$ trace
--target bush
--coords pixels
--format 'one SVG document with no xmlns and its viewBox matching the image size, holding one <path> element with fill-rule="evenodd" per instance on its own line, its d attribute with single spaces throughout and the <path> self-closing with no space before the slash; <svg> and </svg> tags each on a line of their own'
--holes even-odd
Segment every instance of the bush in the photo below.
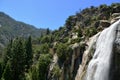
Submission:
<svg viewBox="0 0 120 80">
<path fill-rule="evenodd" d="M 65 63 L 63 62 L 68 59 L 70 56 L 70 52 L 71 54 L 72 49 L 67 46 L 66 44 L 61 43 L 56 46 L 57 48 L 57 50 L 56 51 L 59 58 L 59 60 L 61 63 Z"/>
<path fill-rule="evenodd" d="M 48 54 L 49 52 L 49 46 L 46 42 L 44 45 L 43 43 L 40 47 L 40 51 L 39 49 L 40 53 L 41 54 Z"/>
<path fill-rule="evenodd" d="M 45 80 L 47 76 L 46 75 L 48 67 L 51 61 L 52 56 L 49 54 L 42 54 L 39 59 L 38 68 L 39 80 Z"/>
<path fill-rule="evenodd" d="M 85 32 L 85 36 L 88 37 L 90 37 L 96 34 L 97 33 L 97 29 L 94 27 L 89 27 L 91 28 L 86 28 L 84 32 Z"/>
<path fill-rule="evenodd" d="M 78 43 L 82 40 L 81 39 L 79 36 L 79 38 L 73 39 L 71 40 L 71 44 Z"/>
<path fill-rule="evenodd" d="M 56 64 L 53 68 L 52 72 L 53 76 L 58 77 L 60 76 L 60 67 L 57 65 Z"/>
<path fill-rule="evenodd" d="M 52 41 L 52 36 L 50 35 L 45 35 L 47 36 L 42 36 L 44 37 L 40 38 L 40 43 L 51 43 Z"/>
</svg>

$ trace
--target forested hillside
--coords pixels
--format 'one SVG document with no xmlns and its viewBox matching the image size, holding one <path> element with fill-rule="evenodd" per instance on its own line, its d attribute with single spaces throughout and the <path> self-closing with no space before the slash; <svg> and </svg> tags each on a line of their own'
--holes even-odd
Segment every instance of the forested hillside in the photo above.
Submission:
<svg viewBox="0 0 120 80">
<path fill-rule="evenodd" d="M 43 32 L 43 34 L 47 31 L 44 29 L 38 29 L 31 25 L 23 23 L 24 22 L 20 22 L 15 20 L 6 14 L 2 12 L 0 12 L 0 42 L 1 46 L 3 46 L 8 43 L 9 40 L 14 39 L 14 38 L 19 36 L 20 37 L 27 37 L 32 36 L 34 38 L 39 37 Z"/>
</svg>

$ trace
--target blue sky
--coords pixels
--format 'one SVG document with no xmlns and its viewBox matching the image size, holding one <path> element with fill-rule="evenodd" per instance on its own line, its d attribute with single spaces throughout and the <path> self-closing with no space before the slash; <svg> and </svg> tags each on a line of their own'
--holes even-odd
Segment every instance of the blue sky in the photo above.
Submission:
<svg viewBox="0 0 120 80">
<path fill-rule="evenodd" d="M 93 5 L 95 6 L 99 6 L 101 4 L 108 4 L 108 5 L 114 2 L 114 3 L 116 2 L 120 2 L 120 0 L 0 0 L 0 11 L 4 12 L 9 15 L 16 20 L 20 21 L 36 26 L 38 28 L 49 28 L 53 30 L 56 29 L 60 28 L 59 27 L 64 25 L 65 21 L 68 16 L 73 15 L 78 11 L 81 9 L 83 9 L 87 7 L 89 7 Z"/>
</svg>

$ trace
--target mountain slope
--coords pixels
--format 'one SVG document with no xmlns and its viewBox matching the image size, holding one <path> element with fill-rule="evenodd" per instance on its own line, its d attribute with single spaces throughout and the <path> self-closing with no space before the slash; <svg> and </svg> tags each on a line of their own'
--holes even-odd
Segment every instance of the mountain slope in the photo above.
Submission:
<svg viewBox="0 0 120 80">
<path fill-rule="evenodd" d="M 0 43 L 3 44 L 7 44 L 7 43 L 9 40 L 14 38 L 18 36 L 27 37 L 31 35 L 31 36 L 35 38 L 40 36 L 42 34 L 40 33 L 45 33 L 46 30 L 44 29 L 38 29 L 31 25 L 23 23 L 24 22 L 20 22 L 15 20 L 9 16 L 2 12 L 0 12 Z"/>
</svg>

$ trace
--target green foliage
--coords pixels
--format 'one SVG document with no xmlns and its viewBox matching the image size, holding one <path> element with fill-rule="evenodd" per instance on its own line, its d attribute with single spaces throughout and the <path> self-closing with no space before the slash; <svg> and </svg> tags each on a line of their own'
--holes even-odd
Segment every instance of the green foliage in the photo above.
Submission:
<svg viewBox="0 0 120 80">
<path fill-rule="evenodd" d="M 67 43 L 69 39 L 70 38 L 66 37 L 64 38 L 63 38 L 61 42 L 63 43 Z"/>
<path fill-rule="evenodd" d="M 25 56 L 26 60 L 24 61 L 26 61 L 25 66 L 26 64 L 26 69 L 29 69 L 30 65 L 31 67 L 33 55 L 32 52 L 32 48 L 31 37 L 30 37 L 26 40 L 25 45 Z"/>
<path fill-rule="evenodd" d="M 96 34 L 97 33 L 97 29 L 93 27 L 89 27 L 91 28 L 86 28 L 84 32 L 86 37 L 90 37 Z"/>
<path fill-rule="evenodd" d="M 46 35 L 50 34 L 50 32 L 49 28 L 47 28 L 46 33 Z"/>
<path fill-rule="evenodd" d="M 69 16 L 68 19 L 67 19 L 65 24 L 67 29 L 70 30 L 71 30 L 74 25 L 75 27 L 76 22 L 76 18 L 73 17 L 75 16 Z"/>
<path fill-rule="evenodd" d="M 2 45 L 7 45 L 8 41 L 11 39 L 13 39 L 17 37 L 18 35 L 20 37 L 21 36 L 26 38 L 30 36 L 30 35 L 34 38 L 38 37 L 42 34 L 40 33 L 45 34 L 46 30 L 47 29 L 38 29 L 31 25 L 23 23 L 24 22 L 20 22 L 13 19 L 9 16 L 2 12 L 0 12 L 0 23 L 1 27 L 0 28 L 0 35 L 1 33 L 0 38 L 0 43 L 4 44 Z"/>
<path fill-rule="evenodd" d="M 29 76 L 28 80 L 39 80 L 39 76 L 38 69 L 36 66 L 34 66 L 30 69 Z"/>
<path fill-rule="evenodd" d="M 80 27 L 77 31 L 78 33 L 78 37 L 82 37 L 83 36 L 83 32 L 81 28 Z"/>
<path fill-rule="evenodd" d="M 103 28 L 99 27 L 99 24 L 96 24 L 96 28 L 89 26 L 93 26 L 95 22 L 99 21 L 101 19 L 110 19 L 110 15 L 115 12 L 119 12 L 119 10 L 120 4 L 112 4 L 111 6 L 103 5 L 97 8 L 97 7 L 92 6 L 89 8 L 87 8 L 79 12 L 75 15 L 71 16 L 69 16 L 65 23 L 65 27 L 60 27 L 59 30 L 56 30 L 51 33 L 49 29 L 49 27 L 45 32 L 44 30 L 40 32 L 41 31 L 37 29 L 30 25 L 25 24 L 20 22 L 17 22 L 9 17 L 9 16 L 0 13 L 0 21 L 2 26 L 0 30 L 0 35 L 1 33 L 0 39 L 0 43 L 5 44 L 7 43 L 7 41 L 14 38 L 18 35 L 25 37 L 29 37 L 27 36 L 30 35 L 33 37 L 38 37 L 43 31 L 43 33 L 39 38 L 32 40 L 31 39 L 31 37 L 30 37 L 26 40 L 22 38 L 17 38 L 10 42 L 6 48 L 3 60 L 0 64 L 0 78 L 3 80 L 46 80 L 47 75 L 50 62 L 51 62 L 52 56 L 48 53 L 52 52 L 54 55 L 54 52 L 56 52 L 58 56 L 58 64 L 53 67 L 52 73 L 52 77 L 56 78 L 54 79 L 59 79 L 62 70 L 60 69 L 63 65 L 65 66 L 64 71 L 66 71 L 65 73 L 70 73 L 69 72 L 67 72 L 67 68 L 67 64 L 71 57 L 72 49 L 68 46 L 71 44 L 78 43 L 84 39 L 82 38 L 88 38 L 94 35 L 99 31 L 103 30 Z M 73 32 L 76 33 L 78 33 L 78 38 L 74 39 L 71 40 L 71 43 L 68 43 L 69 38 Z M 80 49 L 82 54 L 83 53 L 85 49 L 86 45 L 87 44 L 80 44 Z M 56 45 L 52 43 L 57 43 L 56 46 L 52 46 L 54 45 Z M 78 27 L 73 27 L 75 26 L 80 26 Z M 31 41 L 33 42 L 32 44 Z M 33 46 L 31 45 L 34 44 Z"/>
<path fill-rule="evenodd" d="M 82 40 L 81 39 L 79 36 L 78 38 L 74 39 L 71 40 L 71 44 L 78 43 Z"/>
<path fill-rule="evenodd" d="M 5 52 L 6 54 L 4 55 L 4 59 L 3 66 L 7 65 L 6 66 L 4 70 L 3 77 L 5 80 L 7 79 L 7 70 L 9 73 L 9 70 L 11 75 L 12 73 L 12 77 L 10 77 L 10 80 L 22 80 L 24 77 L 24 73 L 26 68 L 28 69 L 32 63 L 32 49 L 31 38 L 30 36 L 26 42 L 25 40 L 21 38 L 17 38 L 13 41 L 11 41 L 9 45 L 7 47 Z M 9 60 L 9 65 L 8 63 Z"/>
<path fill-rule="evenodd" d="M 8 61 L 3 73 L 2 78 L 2 79 L 7 80 L 13 80 L 13 77 L 11 69 L 11 65 L 9 61 Z"/>
<path fill-rule="evenodd" d="M 13 43 L 12 39 L 9 44 L 7 46 L 5 50 L 5 52 L 3 56 L 3 61 L 4 65 L 2 66 L 5 66 L 6 65 L 8 60 L 10 59 L 12 55 L 11 56 L 12 52 L 12 48 L 11 50 L 12 46 L 12 41 Z"/>
<path fill-rule="evenodd" d="M 72 52 L 71 48 L 70 48 L 65 44 L 61 43 L 56 46 L 57 50 L 56 51 L 58 56 L 61 63 L 65 63 L 63 62 L 68 59 L 70 56 L 71 50 Z"/>
<path fill-rule="evenodd" d="M 49 46 L 46 42 L 44 45 L 43 43 L 40 47 L 40 53 L 43 54 L 48 54 L 49 52 Z"/>
<path fill-rule="evenodd" d="M 64 28 L 59 29 L 61 30 L 57 30 L 53 31 L 53 36 L 52 34 L 53 38 L 53 41 L 60 41 L 62 38 L 67 36 L 67 30 Z"/>
<path fill-rule="evenodd" d="M 43 44 L 44 43 L 51 43 L 52 41 L 53 40 L 51 35 L 47 35 L 45 36 L 44 36 L 39 39 L 40 41 L 39 42 Z"/>
<path fill-rule="evenodd" d="M 60 72 L 60 67 L 57 65 L 56 64 L 53 68 L 52 72 L 53 76 L 57 77 L 57 78 L 61 75 Z"/>
<path fill-rule="evenodd" d="M 49 54 L 41 54 L 40 56 L 37 64 L 31 67 L 31 70 L 30 68 L 29 72 L 26 77 L 26 80 L 46 80 L 48 68 L 51 61 L 52 56 Z"/>
<path fill-rule="evenodd" d="M 0 63 L 0 78 L 2 77 L 3 69 L 3 65 L 1 61 Z"/>
<path fill-rule="evenodd" d="M 12 55 L 11 53 L 12 56 L 10 60 L 11 64 L 11 68 L 14 78 L 13 80 L 17 80 L 15 79 L 20 80 L 20 78 L 23 74 L 23 73 L 25 70 L 25 61 L 26 63 L 25 59 L 26 61 L 25 57 L 25 53 L 24 44 L 22 40 L 23 39 L 16 38 L 18 39 L 14 40 L 12 47 Z"/>
<path fill-rule="evenodd" d="M 47 54 L 44 54 L 40 55 L 38 66 L 39 76 L 39 80 L 45 80 L 48 67 L 51 60 L 51 55 Z"/>
</svg>

